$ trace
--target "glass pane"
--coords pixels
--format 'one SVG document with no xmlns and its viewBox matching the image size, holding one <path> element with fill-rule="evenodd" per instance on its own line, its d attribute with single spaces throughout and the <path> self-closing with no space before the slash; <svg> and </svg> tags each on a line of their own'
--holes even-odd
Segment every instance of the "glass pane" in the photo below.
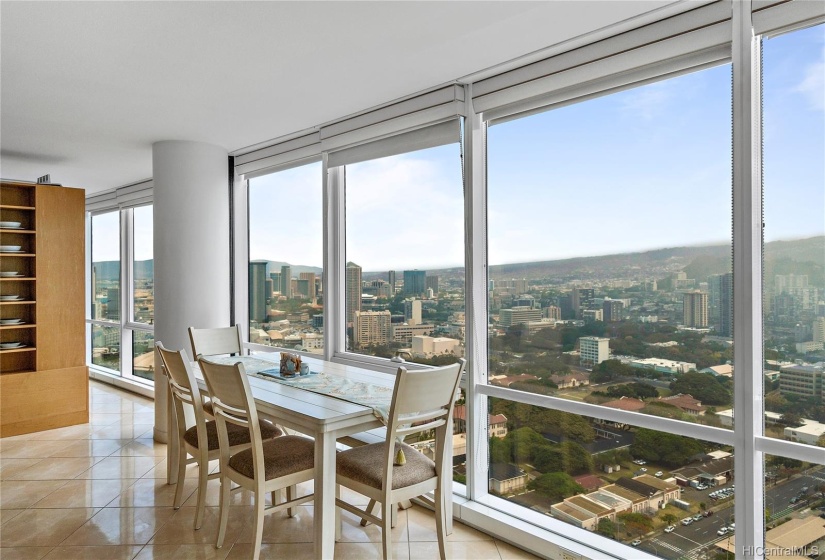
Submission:
<svg viewBox="0 0 825 560">
<path fill-rule="evenodd" d="M 154 339 L 153 332 L 145 331 L 133 330 L 133 375 L 150 381 L 154 379 Z"/>
<path fill-rule="evenodd" d="M 153 205 L 136 207 L 133 212 L 133 235 L 134 259 L 133 263 L 134 301 L 134 322 L 153 324 L 154 320 L 153 257 Z"/>
<path fill-rule="evenodd" d="M 346 166 L 346 291 L 347 350 L 356 353 L 384 357 L 399 355 L 410 361 L 438 365 L 453 363 L 464 354 L 464 274 L 463 189 L 460 144 L 448 145 L 354 164 Z"/>
<path fill-rule="evenodd" d="M 120 230 L 119 211 L 92 216 L 91 229 L 92 279 L 92 287 L 93 291 L 91 315 L 91 319 L 120 321 Z"/>
<path fill-rule="evenodd" d="M 825 367 L 825 225 L 825 118 L 823 80 L 825 37 L 825 24 L 763 40 L 764 164 L 764 233 L 765 387 L 765 433 L 770 436 L 825 447 Z"/>
<path fill-rule="evenodd" d="M 726 546 L 733 533 L 733 448 L 668 433 L 609 422 L 501 399 L 490 398 L 489 491 L 493 494 L 547 516 L 645 550 L 665 559 L 715 557 L 719 545 Z"/>
<path fill-rule="evenodd" d="M 488 131 L 489 383 L 501 386 L 709 425 L 730 426 L 732 404 L 731 122 L 730 65 L 725 65 L 496 125 Z"/>
<path fill-rule="evenodd" d="M 821 517 L 825 509 L 825 467 L 785 457 L 765 455 L 765 488 L 764 492 L 765 514 L 765 547 L 774 550 L 772 557 L 789 556 L 815 558 L 822 558 L 821 554 L 825 553 L 825 523 Z M 781 552 L 781 549 L 794 548 L 793 552 Z"/>
<path fill-rule="evenodd" d="M 323 295 L 322 290 L 323 268 L 323 208 L 321 163 L 318 162 L 249 180 L 249 292 L 250 342 L 267 345 L 304 350 L 313 353 L 323 353 Z"/>
<path fill-rule="evenodd" d="M 120 360 L 121 329 L 117 327 L 103 326 L 92 323 L 92 364 L 105 367 L 120 373 L 121 369 Z"/>
</svg>

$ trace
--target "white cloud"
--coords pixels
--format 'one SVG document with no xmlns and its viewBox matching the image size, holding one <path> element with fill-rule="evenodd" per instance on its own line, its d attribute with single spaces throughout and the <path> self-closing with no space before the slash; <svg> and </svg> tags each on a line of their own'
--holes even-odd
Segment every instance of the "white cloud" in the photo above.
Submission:
<svg viewBox="0 0 825 560">
<path fill-rule="evenodd" d="M 663 114 L 666 109 L 668 103 L 673 96 L 673 89 L 668 81 L 662 81 L 656 83 L 641 87 L 626 93 L 623 102 L 621 109 L 628 116 L 638 118 L 645 120 L 651 120 Z"/>
<path fill-rule="evenodd" d="M 825 111 L 825 50 L 822 59 L 814 63 L 807 66 L 802 81 L 793 88 L 793 91 L 799 93 L 805 97 L 811 110 L 820 111 Z"/>
</svg>

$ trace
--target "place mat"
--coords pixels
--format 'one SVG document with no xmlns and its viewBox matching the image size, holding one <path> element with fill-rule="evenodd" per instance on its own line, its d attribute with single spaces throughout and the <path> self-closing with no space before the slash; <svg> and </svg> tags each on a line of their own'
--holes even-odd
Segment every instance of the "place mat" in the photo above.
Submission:
<svg viewBox="0 0 825 560">
<path fill-rule="evenodd" d="M 322 373 L 286 378 L 279 375 L 279 364 L 269 361 L 247 356 L 241 357 L 209 357 L 210 361 L 225 364 L 243 363 L 247 374 L 342 400 L 371 408 L 376 417 L 386 424 L 388 420 L 393 392 L 393 387 L 382 386 L 369 383 L 356 381 L 337 375 Z"/>
</svg>

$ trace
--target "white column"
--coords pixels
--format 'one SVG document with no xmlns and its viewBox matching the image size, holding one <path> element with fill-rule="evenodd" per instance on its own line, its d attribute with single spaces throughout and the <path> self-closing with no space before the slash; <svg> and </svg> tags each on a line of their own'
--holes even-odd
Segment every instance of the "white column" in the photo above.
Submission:
<svg viewBox="0 0 825 560">
<path fill-rule="evenodd" d="M 186 349 L 187 355 L 192 355 L 187 330 L 190 326 L 201 328 L 230 326 L 230 288 L 228 154 L 224 148 L 204 143 L 185 141 L 162 141 L 153 143 L 154 262 L 155 310 L 154 338 L 170 349 Z M 168 391 L 165 375 L 155 375 L 155 417 L 154 440 L 168 442 Z M 155 363 L 155 371 L 161 372 L 160 364 Z"/>
</svg>

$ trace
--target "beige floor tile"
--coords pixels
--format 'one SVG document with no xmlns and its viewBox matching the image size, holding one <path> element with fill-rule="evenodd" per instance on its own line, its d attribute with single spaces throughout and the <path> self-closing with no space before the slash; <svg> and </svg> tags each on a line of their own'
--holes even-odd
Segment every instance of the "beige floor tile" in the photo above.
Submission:
<svg viewBox="0 0 825 560">
<path fill-rule="evenodd" d="M 70 509 L 28 509 L 3 525 L 3 547 L 36 546 L 56 546 L 73 533 L 91 518 L 97 510 L 90 508 L 74 508 Z"/>
<path fill-rule="evenodd" d="M 54 452 L 50 457 L 106 457 L 116 452 L 125 445 L 132 441 L 128 439 L 83 439 L 75 441 L 64 447 Z"/>
<path fill-rule="evenodd" d="M 39 560 L 51 551 L 53 547 L 29 547 L 9 548 L 5 547 L 0 548 L 0 557 L 3 560 Z"/>
<path fill-rule="evenodd" d="M 220 479 L 212 479 L 207 484 L 206 500 L 205 503 L 207 506 L 218 507 L 220 504 Z M 254 493 L 244 489 L 232 493 L 231 498 L 230 505 L 235 506 L 250 506 L 254 505 Z M 183 505 L 185 506 L 195 507 L 197 503 L 197 493 L 193 491 Z M 266 503 L 271 504 L 271 497 L 267 494 Z M 299 489 L 299 495 L 305 495 Z M 197 479 L 195 476 L 195 486 L 197 486 Z"/>
<path fill-rule="evenodd" d="M 167 479 L 167 460 L 164 458 L 159 462 L 149 471 L 141 478 L 158 478 Z M 198 478 L 198 468 L 196 464 L 189 464 L 186 469 L 186 478 Z M 219 464 L 217 460 L 210 462 L 209 473 L 216 472 L 219 468 Z"/>
<path fill-rule="evenodd" d="M 502 560 L 538 560 L 538 557 L 528 552 L 500 540 L 495 540 L 496 545 L 501 556 Z"/>
<path fill-rule="evenodd" d="M 16 516 L 26 510 L 24 509 L 4 509 L 0 511 L 0 525 L 2 525 Z"/>
<path fill-rule="evenodd" d="M 456 558 L 479 560 L 502 560 L 495 543 L 491 541 L 446 542 L 445 545 L 447 558 Z M 435 560 L 439 559 L 439 551 L 437 542 L 415 542 L 410 544 L 410 560 Z"/>
<path fill-rule="evenodd" d="M 3 476 L 4 480 L 47 480 L 72 479 L 87 471 L 95 464 L 102 460 L 100 457 L 54 457 L 41 460 L 36 464 L 26 469 L 22 469 L 9 476 Z"/>
<path fill-rule="evenodd" d="M 114 498 L 112 502 L 107 505 L 111 507 L 172 507 L 174 503 L 174 497 L 177 485 L 168 485 L 165 479 L 141 478 Z M 196 491 L 197 483 L 196 479 L 186 479 L 182 495 L 182 504 L 191 494 Z"/>
<path fill-rule="evenodd" d="M 260 558 L 265 559 L 313 560 L 314 560 L 314 545 L 310 543 L 276 544 L 266 544 L 262 544 Z M 234 543 L 225 560 L 249 560 L 252 554 L 253 546 L 251 543 Z"/>
<path fill-rule="evenodd" d="M 119 413 L 91 412 L 89 415 L 89 423 L 94 426 L 102 427 L 109 426 L 116 423 L 120 423 L 123 419 L 123 415 Z"/>
<path fill-rule="evenodd" d="M 19 472 L 26 470 L 42 460 L 38 458 L 22 458 L 18 459 L 10 458 L 8 459 L 4 458 L 0 458 L 0 480 L 13 476 Z"/>
<path fill-rule="evenodd" d="M 165 524 L 175 512 L 170 508 L 104 508 L 69 536 L 61 544 L 65 546 L 86 546 L 146 544 L 160 527 Z"/>
<path fill-rule="evenodd" d="M 53 549 L 45 556 L 45 560 L 130 560 L 134 558 L 141 549 L 141 545 L 126 545 L 124 546 L 60 546 Z"/>
<path fill-rule="evenodd" d="M 419 506 L 414 506 L 407 510 L 408 516 L 409 541 L 413 542 L 430 542 L 437 541 L 436 524 L 433 512 Z M 455 542 L 474 541 L 492 541 L 492 536 L 467 526 L 455 520 L 453 526 L 453 533 L 446 537 L 447 541 Z"/>
<path fill-rule="evenodd" d="M 67 483 L 67 480 L 53 480 L 51 481 L 4 481 L 0 482 L 0 509 L 16 509 L 27 508 L 58 489 Z"/>
<path fill-rule="evenodd" d="M 87 423 L 34 433 L 15 437 L 22 438 L 27 438 L 32 441 L 41 441 L 45 440 L 60 441 L 88 439 L 91 433 L 97 428 Z"/>
<path fill-rule="evenodd" d="M 152 456 L 165 457 L 167 453 L 167 445 L 155 442 L 151 439 L 134 439 L 115 452 L 114 455 L 125 456 Z"/>
<path fill-rule="evenodd" d="M 140 478 L 147 474 L 153 467 L 162 460 L 158 457 L 129 457 L 111 456 L 101 460 L 85 472 L 79 475 L 78 478 Z"/>
<path fill-rule="evenodd" d="M 219 509 L 212 507 L 205 508 L 203 524 L 199 530 L 194 530 L 194 521 L 197 509 L 193 507 L 182 507 L 170 519 L 155 535 L 150 544 L 154 545 L 177 544 L 216 544 L 219 521 Z M 247 541 L 251 541 L 252 509 L 243 507 L 231 507 L 229 515 L 223 549 L 227 549 L 240 537 L 245 533 Z"/>
<path fill-rule="evenodd" d="M 72 442 L 66 441 L 36 440 L 30 440 L 6 441 L 5 438 L 0 439 L 0 454 L 4 459 L 17 458 L 47 458 L 60 449 L 69 445 Z"/>
<path fill-rule="evenodd" d="M 135 483 L 137 479 L 78 479 L 68 481 L 61 487 L 31 506 L 33 508 L 67 508 L 86 507 L 101 508 L 106 506 Z"/>
<path fill-rule="evenodd" d="M 381 542 L 375 543 L 346 543 L 338 542 L 335 547 L 334 560 L 383 560 L 383 550 Z M 411 546 L 405 542 L 398 543 L 393 541 L 392 546 L 393 560 L 408 560 L 410 557 L 410 550 Z"/>
<path fill-rule="evenodd" d="M 133 439 L 140 436 L 153 429 L 153 423 L 135 425 L 133 424 L 124 424 L 117 422 L 111 425 L 103 427 L 96 427 L 89 436 L 90 439 Z"/>
<path fill-rule="evenodd" d="M 203 560 L 224 560 L 229 553 L 231 547 L 225 546 L 220 549 L 216 549 L 214 544 L 174 544 L 170 545 L 148 545 L 143 548 L 134 560 L 175 560 L 180 559 Z M 271 555 L 269 558 L 278 558 Z M 261 558 L 268 558 L 262 555 Z"/>
<path fill-rule="evenodd" d="M 360 518 L 349 512 L 341 511 L 341 537 L 340 542 L 367 542 L 378 543 L 382 542 L 382 531 L 379 526 L 373 524 L 369 524 L 365 527 L 360 526 Z M 398 511 L 397 525 L 391 530 L 393 542 L 407 542 L 409 533 L 408 528 L 407 510 Z M 375 508 L 380 512 L 380 507 Z"/>
<path fill-rule="evenodd" d="M 124 424 L 133 424 L 137 425 L 146 424 L 153 424 L 155 419 L 154 416 L 154 411 L 143 411 L 139 412 L 120 414 L 120 422 Z"/>
<path fill-rule="evenodd" d="M 275 512 L 265 515 L 262 543 L 312 543 L 314 539 L 313 526 L 313 506 L 297 506 L 295 516 L 289 519 L 286 511 Z M 230 519 L 237 513 L 244 529 L 239 535 L 235 542 L 246 543 L 252 542 L 254 535 L 254 512 L 252 507 L 231 507 Z"/>
</svg>

